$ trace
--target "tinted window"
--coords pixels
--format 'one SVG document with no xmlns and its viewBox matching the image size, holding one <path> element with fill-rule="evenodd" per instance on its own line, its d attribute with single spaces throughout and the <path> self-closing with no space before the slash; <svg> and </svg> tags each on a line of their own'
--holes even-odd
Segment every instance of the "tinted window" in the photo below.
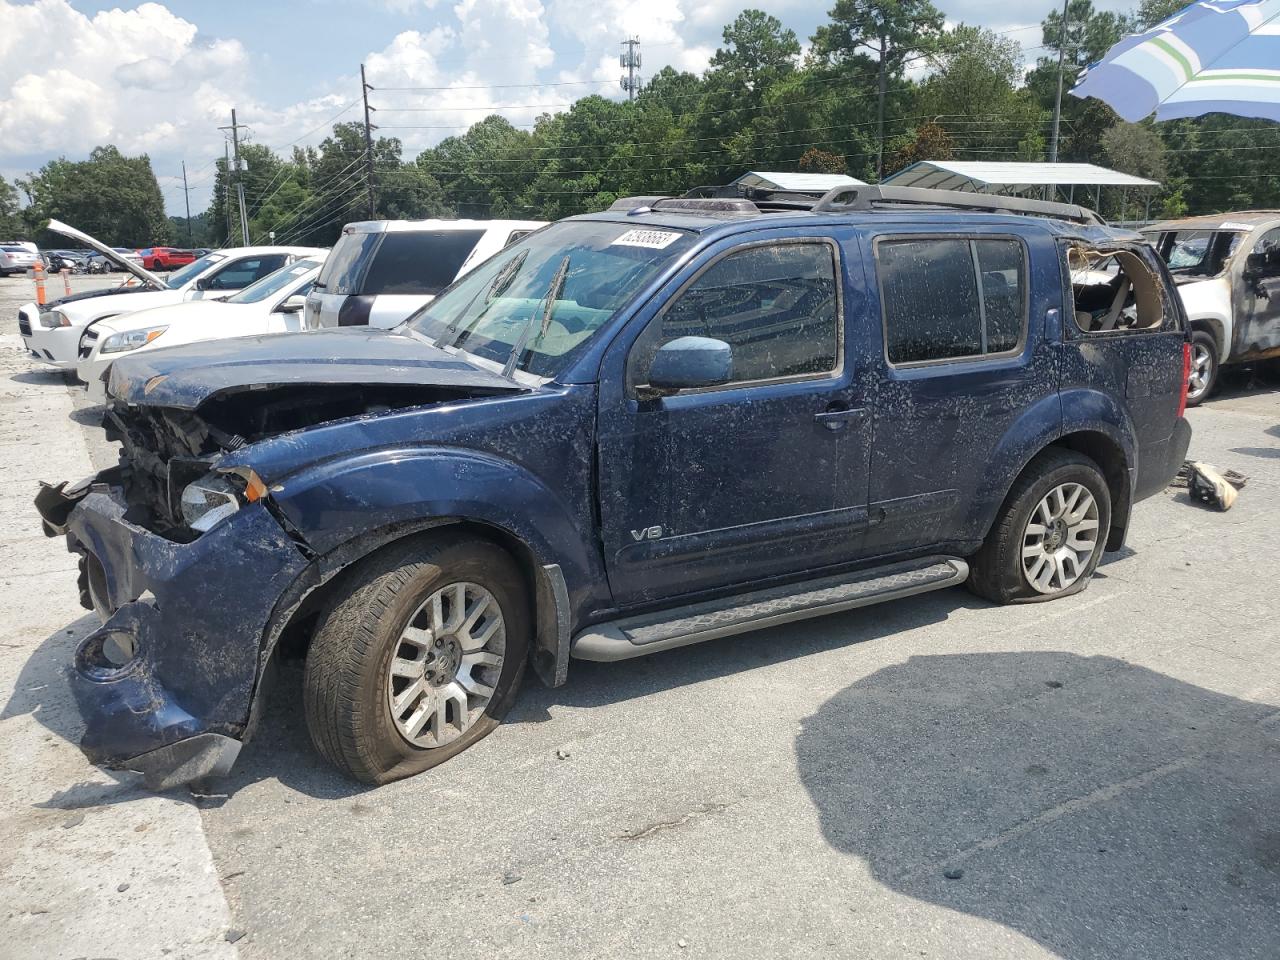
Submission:
<svg viewBox="0 0 1280 960">
<path fill-rule="evenodd" d="M 208 279 L 206 289 L 215 290 L 238 290 L 279 269 L 284 265 L 287 257 L 284 253 L 245 258 L 231 262 Z"/>
<path fill-rule="evenodd" d="M 344 295 L 357 293 L 359 278 L 367 264 L 367 257 L 376 245 L 381 235 L 376 233 L 348 233 L 344 232 L 331 251 L 317 280 L 317 285 L 323 292 Z"/>
<path fill-rule="evenodd" d="M 422 231 L 388 232 L 374 254 L 372 265 L 360 290 L 365 295 L 388 294 L 435 295 L 453 282 L 463 264 L 484 234 L 483 230 Z"/>
<path fill-rule="evenodd" d="M 1013 351 L 1021 340 L 1024 321 L 1026 271 L 1023 249 L 1018 241 L 958 238 L 890 241 L 877 246 L 877 268 L 884 308 L 887 355 L 891 363 L 915 363 Z"/>
<path fill-rule="evenodd" d="M 166 284 L 169 289 L 179 289 L 188 282 L 209 269 L 215 264 L 225 259 L 225 256 L 218 254 L 210 254 L 168 275 Z"/>
<path fill-rule="evenodd" d="M 654 352 L 665 342 L 683 336 L 709 337 L 729 343 L 733 353 L 733 381 L 737 383 L 829 372 L 837 367 L 838 333 L 835 260 L 829 244 L 814 242 L 751 247 L 723 258 L 700 275 L 653 324 L 638 348 L 633 365 L 634 376 L 643 382 Z"/>
<path fill-rule="evenodd" d="M 985 312 L 985 347 L 987 353 L 998 353 L 1014 350 L 1018 345 L 1022 337 L 1025 271 L 1023 246 L 1015 240 L 977 240 L 974 244 L 981 275 L 983 305 Z"/>
<path fill-rule="evenodd" d="M 894 363 L 908 363 L 976 355 L 982 352 L 981 320 L 976 277 L 968 239 L 929 239 L 880 243 L 877 249 L 877 266 L 884 306 L 888 359 Z"/>
</svg>

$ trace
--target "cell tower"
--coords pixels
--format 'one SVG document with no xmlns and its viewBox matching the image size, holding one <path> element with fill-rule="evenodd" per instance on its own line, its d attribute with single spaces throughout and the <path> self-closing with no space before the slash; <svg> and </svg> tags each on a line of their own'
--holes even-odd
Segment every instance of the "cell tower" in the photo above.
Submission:
<svg viewBox="0 0 1280 960">
<path fill-rule="evenodd" d="M 627 70 L 627 73 L 620 78 L 620 87 L 627 92 L 629 100 L 634 100 L 636 93 L 642 85 L 642 79 L 637 72 L 641 66 L 641 55 L 638 50 L 640 43 L 639 39 L 634 37 L 621 43 L 628 48 L 625 53 L 620 54 L 620 66 Z"/>
</svg>

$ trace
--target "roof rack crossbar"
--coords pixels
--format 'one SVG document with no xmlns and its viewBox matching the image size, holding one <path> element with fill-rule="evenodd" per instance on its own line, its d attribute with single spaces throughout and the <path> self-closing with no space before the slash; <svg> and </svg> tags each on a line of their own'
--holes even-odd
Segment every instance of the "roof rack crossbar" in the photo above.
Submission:
<svg viewBox="0 0 1280 960">
<path fill-rule="evenodd" d="M 811 209 L 815 212 L 871 211 L 886 205 L 945 207 L 1048 217 L 1086 224 L 1102 225 L 1104 221 L 1093 211 L 1080 205 L 1016 197 L 914 187 L 846 185 L 829 190 Z"/>
</svg>

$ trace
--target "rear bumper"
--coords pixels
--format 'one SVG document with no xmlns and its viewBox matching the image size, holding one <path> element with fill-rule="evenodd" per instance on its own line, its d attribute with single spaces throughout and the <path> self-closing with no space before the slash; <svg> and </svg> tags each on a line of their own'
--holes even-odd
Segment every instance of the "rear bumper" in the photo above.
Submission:
<svg viewBox="0 0 1280 960">
<path fill-rule="evenodd" d="M 81 556 L 81 603 L 105 617 L 104 625 L 84 640 L 77 651 L 69 680 L 86 729 L 80 746 L 92 763 L 144 772 L 149 786 L 162 788 L 229 771 L 246 730 L 263 663 L 262 637 L 278 601 L 308 563 L 262 503 L 250 504 L 191 543 L 175 543 L 124 520 L 123 496 L 108 470 L 87 488 L 67 495 L 46 487 L 36 502 L 49 535 L 66 534 L 68 549 Z"/>
<path fill-rule="evenodd" d="M 1149 497 L 1165 489 L 1174 478 L 1185 460 L 1192 434 L 1189 422 L 1184 418 L 1177 418 L 1171 435 L 1165 440 L 1143 448 L 1140 453 L 1133 498 L 1135 502 Z"/>
</svg>

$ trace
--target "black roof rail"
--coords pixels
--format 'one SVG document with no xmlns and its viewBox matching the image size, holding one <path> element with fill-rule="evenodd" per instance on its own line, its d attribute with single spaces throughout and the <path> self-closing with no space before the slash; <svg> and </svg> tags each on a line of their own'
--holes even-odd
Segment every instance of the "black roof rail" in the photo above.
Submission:
<svg viewBox="0 0 1280 960">
<path fill-rule="evenodd" d="M 1105 225 L 1105 221 L 1095 212 L 1080 205 L 1016 197 L 924 188 L 883 185 L 846 185 L 829 190 L 812 208 L 813 212 L 838 212 L 871 211 L 884 206 L 929 206 L 1048 217 L 1086 224 Z"/>
<path fill-rule="evenodd" d="M 640 209 L 665 210 L 683 210 L 691 212 L 718 213 L 758 214 L 760 210 L 752 201 L 739 197 L 686 197 L 658 196 L 636 196 L 617 199 L 609 208 L 610 211 L 630 211 Z"/>
</svg>

